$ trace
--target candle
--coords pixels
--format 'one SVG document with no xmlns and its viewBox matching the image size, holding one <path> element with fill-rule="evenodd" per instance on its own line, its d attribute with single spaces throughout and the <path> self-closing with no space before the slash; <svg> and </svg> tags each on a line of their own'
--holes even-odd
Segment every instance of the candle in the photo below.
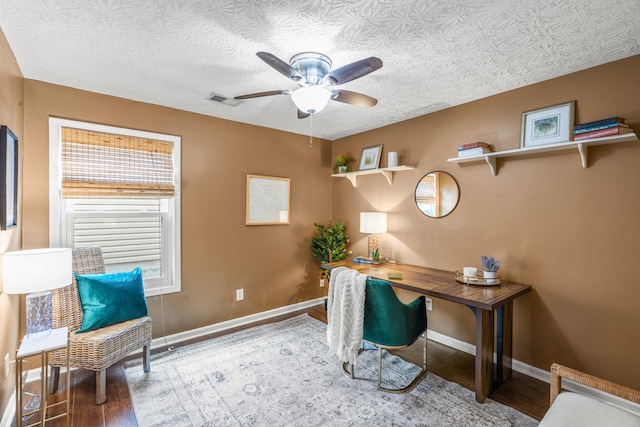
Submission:
<svg viewBox="0 0 640 427">
<path fill-rule="evenodd" d="M 463 273 L 465 277 L 471 278 L 475 278 L 477 274 L 477 268 L 473 267 L 463 267 Z"/>
<path fill-rule="evenodd" d="M 398 166 L 398 153 L 396 152 L 389 152 L 388 155 L 388 167 L 394 167 Z"/>
</svg>

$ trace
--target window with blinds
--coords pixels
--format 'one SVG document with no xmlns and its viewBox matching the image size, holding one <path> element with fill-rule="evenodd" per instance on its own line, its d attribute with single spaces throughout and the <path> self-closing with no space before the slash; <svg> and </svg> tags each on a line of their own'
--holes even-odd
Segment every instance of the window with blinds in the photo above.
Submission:
<svg viewBox="0 0 640 427">
<path fill-rule="evenodd" d="M 63 247 L 102 247 L 107 272 L 129 271 L 136 267 L 142 267 L 145 292 L 149 295 L 179 291 L 179 175 L 179 137 L 170 136 L 57 119 L 50 119 L 52 172 L 51 199 L 52 243 L 57 240 Z"/>
</svg>

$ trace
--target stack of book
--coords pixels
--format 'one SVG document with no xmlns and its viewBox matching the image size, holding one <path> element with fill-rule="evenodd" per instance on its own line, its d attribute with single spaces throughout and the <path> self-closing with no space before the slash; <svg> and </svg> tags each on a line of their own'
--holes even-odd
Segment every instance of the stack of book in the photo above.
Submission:
<svg viewBox="0 0 640 427">
<path fill-rule="evenodd" d="M 574 141 L 596 138 L 633 132 L 633 129 L 629 128 L 629 125 L 625 124 L 625 119 L 618 117 L 609 118 L 582 124 L 576 125 L 573 131 L 574 137 Z"/>
<path fill-rule="evenodd" d="M 384 258 L 379 258 L 378 260 L 374 260 L 374 259 L 370 257 L 359 256 L 353 258 L 353 262 L 355 263 L 366 264 L 382 264 L 388 262 L 388 259 Z"/>
<path fill-rule="evenodd" d="M 488 143 L 482 142 L 476 142 L 472 143 L 469 143 L 458 146 L 458 157 L 464 157 L 475 156 L 492 152 Z"/>
</svg>

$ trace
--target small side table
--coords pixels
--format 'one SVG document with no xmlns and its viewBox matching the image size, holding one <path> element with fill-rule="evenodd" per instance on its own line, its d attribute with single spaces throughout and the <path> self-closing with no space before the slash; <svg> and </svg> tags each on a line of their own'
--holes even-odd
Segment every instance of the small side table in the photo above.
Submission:
<svg viewBox="0 0 640 427">
<path fill-rule="evenodd" d="M 16 427 L 19 427 L 23 425 L 22 421 L 23 417 L 40 413 L 38 422 L 26 425 L 27 427 L 39 425 L 44 426 L 46 422 L 64 417 L 66 417 L 66 425 L 69 426 L 70 416 L 70 382 L 69 353 L 67 350 L 66 371 L 66 400 L 61 401 L 54 404 L 48 405 L 47 398 L 48 367 L 49 363 L 49 353 L 55 350 L 67 348 L 68 344 L 68 327 L 53 329 L 51 335 L 36 339 L 29 340 L 25 335 L 16 354 Z M 23 391 L 23 363 L 25 358 L 40 355 L 41 359 L 41 378 L 40 407 L 29 412 L 23 413 L 23 401 L 22 397 Z M 60 406 L 66 405 L 66 412 L 47 418 L 47 413 L 48 409 Z"/>
</svg>

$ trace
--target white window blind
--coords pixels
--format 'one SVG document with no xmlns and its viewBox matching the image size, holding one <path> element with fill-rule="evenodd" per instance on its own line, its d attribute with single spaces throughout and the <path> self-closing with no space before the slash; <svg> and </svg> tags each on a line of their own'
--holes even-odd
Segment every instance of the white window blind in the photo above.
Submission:
<svg viewBox="0 0 640 427">
<path fill-rule="evenodd" d="M 74 247 L 101 247 L 107 272 L 127 271 L 136 267 L 142 267 L 144 278 L 158 278 L 163 276 L 162 252 L 163 232 L 163 224 L 168 213 L 166 205 L 162 200 L 154 198 L 80 198 L 67 201 L 68 212 L 72 213 L 69 218 Z"/>
</svg>

